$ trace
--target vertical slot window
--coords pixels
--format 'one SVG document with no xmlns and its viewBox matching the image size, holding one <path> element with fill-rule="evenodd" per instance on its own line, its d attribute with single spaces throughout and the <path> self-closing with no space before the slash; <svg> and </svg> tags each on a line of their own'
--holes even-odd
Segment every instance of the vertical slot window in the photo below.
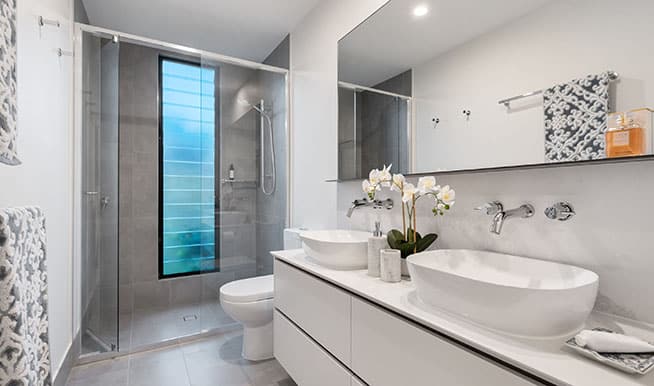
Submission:
<svg viewBox="0 0 654 386">
<path fill-rule="evenodd" d="M 219 267 L 217 255 L 216 214 L 218 207 L 215 191 L 215 180 L 217 167 L 216 144 L 216 89 L 217 69 L 203 67 L 199 64 L 161 57 L 159 65 L 160 81 L 159 99 L 160 103 L 160 157 L 159 236 L 159 278 L 180 276 L 217 271 Z"/>
</svg>

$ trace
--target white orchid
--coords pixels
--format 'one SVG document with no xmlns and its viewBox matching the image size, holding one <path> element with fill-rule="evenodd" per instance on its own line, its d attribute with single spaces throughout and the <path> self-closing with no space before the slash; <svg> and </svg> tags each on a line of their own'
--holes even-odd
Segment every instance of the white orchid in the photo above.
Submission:
<svg viewBox="0 0 654 386">
<path fill-rule="evenodd" d="M 455 201 L 456 193 L 455 195 L 455 190 L 451 189 L 449 185 L 447 185 L 440 189 L 437 195 L 437 199 L 441 201 L 448 206 L 450 206 L 454 205 Z"/>
<path fill-rule="evenodd" d="M 429 176 L 427 177 L 423 177 L 419 178 L 418 185 L 418 190 L 419 190 L 421 194 L 435 193 L 436 192 L 440 189 L 440 186 L 438 186 L 437 187 L 435 178 L 433 176 Z"/>
<path fill-rule="evenodd" d="M 379 171 L 378 176 L 379 180 L 382 185 L 382 186 L 389 187 L 391 184 L 392 179 L 392 175 L 390 171 L 392 164 L 387 166 L 385 164 L 381 171 Z"/>
<path fill-rule="evenodd" d="M 374 199 L 376 191 L 381 190 L 381 187 L 387 187 L 391 186 L 391 182 L 393 178 L 392 174 L 390 173 L 390 169 L 392 165 L 387 166 L 383 166 L 382 170 L 376 169 L 372 169 L 369 174 L 369 179 L 362 182 L 362 188 L 364 192 L 368 195 L 369 199 Z"/>
<path fill-rule="evenodd" d="M 401 192 L 404 186 L 405 182 L 405 177 L 401 174 L 394 174 L 392 177 L 392 181 L 391 190 Z"/>
<path fill-rule="evenodd" d="M 370 171 L 368 180 L 362 181 L 362 188 L 370 200 L 374 199 L 377 191 L 384 187 L 389 187 L 393 191 L 398 191 L 402 197 L 402 231 L 394 230 L 389 233 L 389 241 L 392 233 L 396 244 L 393 248 L 402 250 L 403 256 L 421 251 L 428 247 L 436 238 L 436 234 L 423 235 L 423 239 L 432 240 L 425 245 L 419 247 L 416 241 L 418 236 L 416 217 L 416 203 L 421 197 L 431 196 L 434 200 L 432 214 L 442 216 L 455 204 L 455 191 L 448 185 L 442 187 L 436 184 L 436 179 L 432 176 L 428 176 L 419 178 L 417 186 L 407 182 L 403 174 L 390 174 L 391 165 L 385 166 L 381 170 L 374 169 Z M 413 252 L 407 251 L 399 246 L 413 243 Z"/>
<path fill-rule="evenodd" d="M 409 183 L 405 183 L 402 192 L 403 193 L 402 200 L 405 203 L 412 202 L 418 192 L 418 190 L 413 184 Z"/>
<path fill-rule="evenodd" d="M 380 171 L 377 169 L 372 169 L 369 174 L 369 181 L 371 185 L 377 185 L 380 181 Z"/>
</svg>

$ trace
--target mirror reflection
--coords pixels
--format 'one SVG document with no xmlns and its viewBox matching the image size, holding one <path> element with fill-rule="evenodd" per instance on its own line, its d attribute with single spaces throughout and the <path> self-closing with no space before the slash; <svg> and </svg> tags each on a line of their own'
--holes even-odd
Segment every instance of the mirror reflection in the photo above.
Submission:
<svg viewBox="0 0 654 386">
<path fill-rule="evenodd" d="M 369 169 L 392 163 L 394 172 L 419 173 L 603 160 L 621 160 L 652 155 L 652 115 L 654 104 L 654 53 L 649 48 L 654 29 L 650 14 L 654 14 L 654 2 L 646 0 L 495 0 L 491 2 L 427 0 L 418 3 L 404 0 L 392 0 L 339 42 L 339 179 L 361 178 Z"/>
</svg>

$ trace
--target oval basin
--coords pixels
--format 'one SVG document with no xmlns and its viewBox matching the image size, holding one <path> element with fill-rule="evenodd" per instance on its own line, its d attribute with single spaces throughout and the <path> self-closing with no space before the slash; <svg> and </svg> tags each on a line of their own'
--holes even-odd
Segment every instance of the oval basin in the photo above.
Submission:
<svg viewBox="0 0 654 386">
<path fill-rule="evenodd" d="M 416 254 L 408 257 L 408 266 L 419 299 L 426 304 L 445 310 L 487 327 L 514 335 L 529 337 L 550 337 L 566 335 L 580 330 L 593 308 L 598 289 L 598 275 L 591 271 L 574 266 L 504 254 L 470 250 L 435 250 Z"/>
<path fill-rule="evenodd" d="M 344 230 L 322 230 L 318 231 L 305 231 L 300 233 L 304 251 L 311 258 L 319 264 L 329 268 L 341 270 L 350 270 L 363 269 L 367 267 L 367 245 L 368 239 L 372 234 L 368 232 Z"/>
</svg>

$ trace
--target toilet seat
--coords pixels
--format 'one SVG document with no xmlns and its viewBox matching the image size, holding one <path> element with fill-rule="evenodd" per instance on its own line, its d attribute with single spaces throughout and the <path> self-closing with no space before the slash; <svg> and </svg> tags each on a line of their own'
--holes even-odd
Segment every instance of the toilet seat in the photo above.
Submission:
<svg viewBox="0 0 654 386">
<path fill-rule="evenodd" d="M 273 275 L 267 275 L 235 281 L 228 283 L 220 287 L 220 299 L 233 303 L 244 303 L 260 301 L 274 298 L 274 282 Z"/>
</svg>

